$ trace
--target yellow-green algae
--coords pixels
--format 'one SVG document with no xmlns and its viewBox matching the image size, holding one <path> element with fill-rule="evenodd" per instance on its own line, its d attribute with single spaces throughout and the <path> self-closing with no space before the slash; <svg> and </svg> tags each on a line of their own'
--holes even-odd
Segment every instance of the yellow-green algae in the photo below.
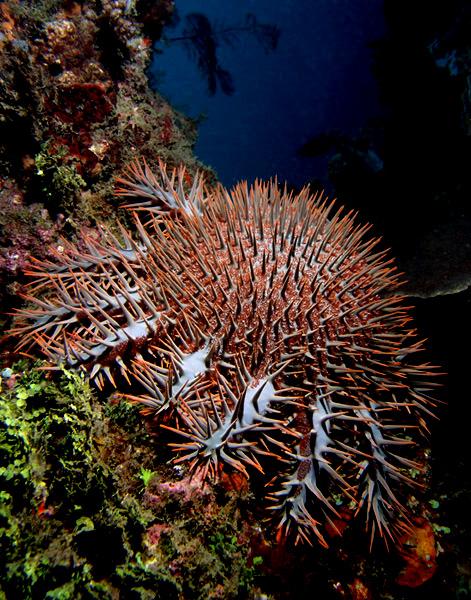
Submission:
<svg viewBox="0 0 471 600">
<path fill-rule="evenodd" d="M 184 497 L 161 494 L 156 509 L 144 498 L 166 475 L 165 456 L 156 457 L 152 436 L 146 432 L 136 408 L 123 401 L 114 400 L 105 405 L 97 399 L 83 376 L 73 371 L 50 372 L 39 362 L 22 361 L 3 371 L 0 415 L 0 598 L 47 599 L 114 598 L 253 598 L 254 582 L 261 559 L 249 557 L 249 536 L 241 540 L 242 516 L 248 505 L 243 495 L 226 492 L 222 488 L 209 491 L 209 496 Z M 156 543 L 146 533 L 153 525 L 162 527 L 163 532 Z M 146 480 L 147 485 L 143 486 L 143 473 L 153 473 Z M 214 510 L 208 511 L 208 501 Z"/>
</svg>

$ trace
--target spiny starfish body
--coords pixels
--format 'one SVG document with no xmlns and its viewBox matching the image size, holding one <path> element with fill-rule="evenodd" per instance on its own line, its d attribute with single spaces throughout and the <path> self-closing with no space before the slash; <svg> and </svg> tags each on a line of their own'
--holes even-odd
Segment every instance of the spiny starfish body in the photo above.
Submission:
<svg viewBox="0 0 471 600">
<path fill-rule="evenodd" d="M 21 310 L 15 334 L 24 336 L 20 346 L 37 344 L 50 361 L 85 368 L 101 388 L 106 377 L 114 384 L 122 377 L 133 387 L 132 395 L 182 439 L 173 446 L 192 471 L 201 469 L 204 477 L 217 475 L 222 465 L 247 473 L 255 471 L 266 477 L 270 509 L 284 531 L 294 530 L 297 540 L 317 540 L 326 546 L 322 526 L 338 515 L 333 496 L 365 513 L 370 532 L 395 540 L 408 525 L 407 512 L 397 494 L 410 479 L 407 470 L 420 467 L 414 460 L 414 449 L 435 404 L 429 396 L 433 368 L 410 359 L 421 349 L 402 298 L 392 294 L 400 280 L 386 251 L 376 251 L 378 239 L 364 240 L 369 227 L 355 225 L 352 213 L 345 214 L 320 196 L 311 196 L 307 188 L 294 196 L 274 183 L 238 184 L 230 193 L 221 187 L 207 192 L 199 175 L 191 182 L 183 168 L 169 175 L 161 162 L 156 176 L 146 164 L 134 163 L 119 184 L 118 195 L 126 197 L 137 229 L 135 237 L 123 229 L 118 236 L 103 230 L 98 240 L 84 235 L 81 250 L 64 240 L 62 251 L 34 268 L 32 290 L 27 299 L 33 307 Z"/>
</svg>

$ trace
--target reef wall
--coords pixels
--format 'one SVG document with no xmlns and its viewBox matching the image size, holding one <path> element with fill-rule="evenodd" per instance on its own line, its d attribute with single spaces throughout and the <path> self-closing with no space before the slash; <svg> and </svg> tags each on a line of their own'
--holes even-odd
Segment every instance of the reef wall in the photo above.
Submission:
<svg viewBox="0 0 471 600">
<path fill-rule="evenodd" d="M 0 72 L 0 273 L 2 293 L 28 268 L 31 256 L 43 257 L 48 245 L 61 232 L 69 236 L 79 228 L 116 218 L 117 207 L 111 199 L 114 179 L 136 153 L 152 162 L 159 156 L 172 165 L 184 163 L 190 172 L 203 167 L 192 154 L 192 147 L 196 138 L 196 128 L 193 122 L 177 112 L 160 96 L 149 88 L 146 72 L 150 59 L 153 44 L 172 15 L 174 6 L 172 1 L 147 2 L 105 1 L 95 2 L 4 2 L 0 4 Z"/>
</svg>

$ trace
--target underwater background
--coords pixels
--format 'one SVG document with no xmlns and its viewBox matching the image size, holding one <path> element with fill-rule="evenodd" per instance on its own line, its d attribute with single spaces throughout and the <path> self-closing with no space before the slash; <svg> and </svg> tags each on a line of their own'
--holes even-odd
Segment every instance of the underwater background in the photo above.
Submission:
<svg viewBox="0 0 471 600">
<path fill-rule="evenodd" d="M 467 598 L 471 596 L 471 490 L 468 407 L 471 257 L 470 166 L 471 151 L 471 7 L 468 1 L 342 0 L 204 0 L 44 0 L 36 2 L 9 0 L 0 3 L 0 288 L 1 315 L 0 482 L 0 598 L 251 598 L 256 599 L 321 598 L 374 599 Z M 430 436 L 421 440 L 420 457 L 426 469 L 411 475 L 421 484 L 406 497 L 413 519 L 412 533 L 387 550 L 379 543 L 369 547 L 369 536 L 359 527 L 348 528 L 352 515 L 348 509 L 330 530 L 329 549 L 282 540 L 272 526 L 259 499 L 262 485 L 236 473 L 223 473 L 217 483 L 206 485 L 173 462 L 172 435 L 109 385 L 100 390 L 82 372 L 68 367 L 51 370 L 38 349 L 18 348 L 14 313 L 23 306 L 31 272 L 67 253 L 68 243 L 87 253 L 106 227 L 120 237 L 120 225 L 133 232 L 134 223 L 113 192 L 135 159 L 146 161 L 155 171 L 159 157 L 171 168 L 184 164 L 189 182 L 201 171 L 209 187 L 275 177 L 292 192 L 322 190 L 373 227 L 372 236 L 381 236 L 407 279 L 403 289 L 420 339 L 427 338 L 424 360 L 440 367 L 437 419 L 430 419 Z"/>
<path fill-rule="evenodd" d="M 180 2 L 177 8 L 181 19 L 158 44 L 151 70 L 156 86 L 178 109 L 195 118 L 203 114 L 195 151 L 200 158 L 215 168 L 222 183 L 228 187 L 241 179 L 269 178 L 274 176 L 301 187 L 318 172 L 326 185 L 326 163 L 316 164 L 320 157 L 312 156 L 310 160 L 302 156 L 302 147 L 313 137 L 331 132 L 349 136 L 356 135 L 369 121 L 382 115 L 378 90 L 372 72 L 373 57 L 370 45 L 384 35 L 384 19 L 381 2 L 330 2 L 326 0 L 314 3 L 272 2 L 207 2 Z M 214 26 L 218 63 L 229 72 L 233 86 L 229 95 L 218 85 L 212 94 L 208 92 L 207 80 L 198 68 L 188 43 L 178 38 L 187 27 L 188 16 L 202 12 Z M 271 48 L 259 40 L 244 24 L 251 13 L 259 22 L 277 29 L 276 46 Z M 216 32 L 233 29 L 233 37 L 227 40 Z"/>
</svg>

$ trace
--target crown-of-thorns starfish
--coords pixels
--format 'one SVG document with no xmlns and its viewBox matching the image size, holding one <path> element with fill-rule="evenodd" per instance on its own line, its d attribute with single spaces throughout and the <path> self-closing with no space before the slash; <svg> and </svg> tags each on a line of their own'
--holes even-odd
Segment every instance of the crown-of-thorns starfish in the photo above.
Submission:
<svg viewBox="0 0 471 600">
<path fill-rule="evenodd" d="M 395 540 L 409 525 L 401 494 L 404 484 L 410 483 L 409 470 L 418 468 L 416 448 L 435 403 L 429 396 L 434 368 L 413 360 L 423 346 L 409 326 L 410 317 L 401 297 L 394 294 L 400 279 L 386 251 L 376 251 L 378 239 L 364 239 L 369 226 L 356 226 L 353 215 L 305 189 L 296 195 L 289 194 L 274 182 L 237 185 L 230 193 L 222 187 L 207 191 L 199 174 L 192 181 L 183 168 L 169 173 L 161 162 L 155 175 L 145 163 L 135 162 L 118 182 L 117 195 L 126 198 L 135 223 L 135 233 L 102 231 L 98 239 L 83 234 L 80 249 L 65 241 L 49 262 L 38 262 L 30 274 L 34 278 L 27 298 L 30 308 L 20 309 L 14 334 L 23 337 L 19 347 L 39 346 L 48 360 L 84 368 L 101 388 L 106 378 L 115 386 L 124 378 L 132 388 L 132 396 L 176 435 L 175 449 L 192 471 L 202 470 L 204 476 L 216 476 L 222 466 L 266 477 L 269 510 L 284 532 L 293 531 L 297 540 L 326 542 L 322 529 L 326 522 L 334 524 L 339 500 L 356 505 L 356 512 L 364 513 L 370 533 Z"/>
</svg>

